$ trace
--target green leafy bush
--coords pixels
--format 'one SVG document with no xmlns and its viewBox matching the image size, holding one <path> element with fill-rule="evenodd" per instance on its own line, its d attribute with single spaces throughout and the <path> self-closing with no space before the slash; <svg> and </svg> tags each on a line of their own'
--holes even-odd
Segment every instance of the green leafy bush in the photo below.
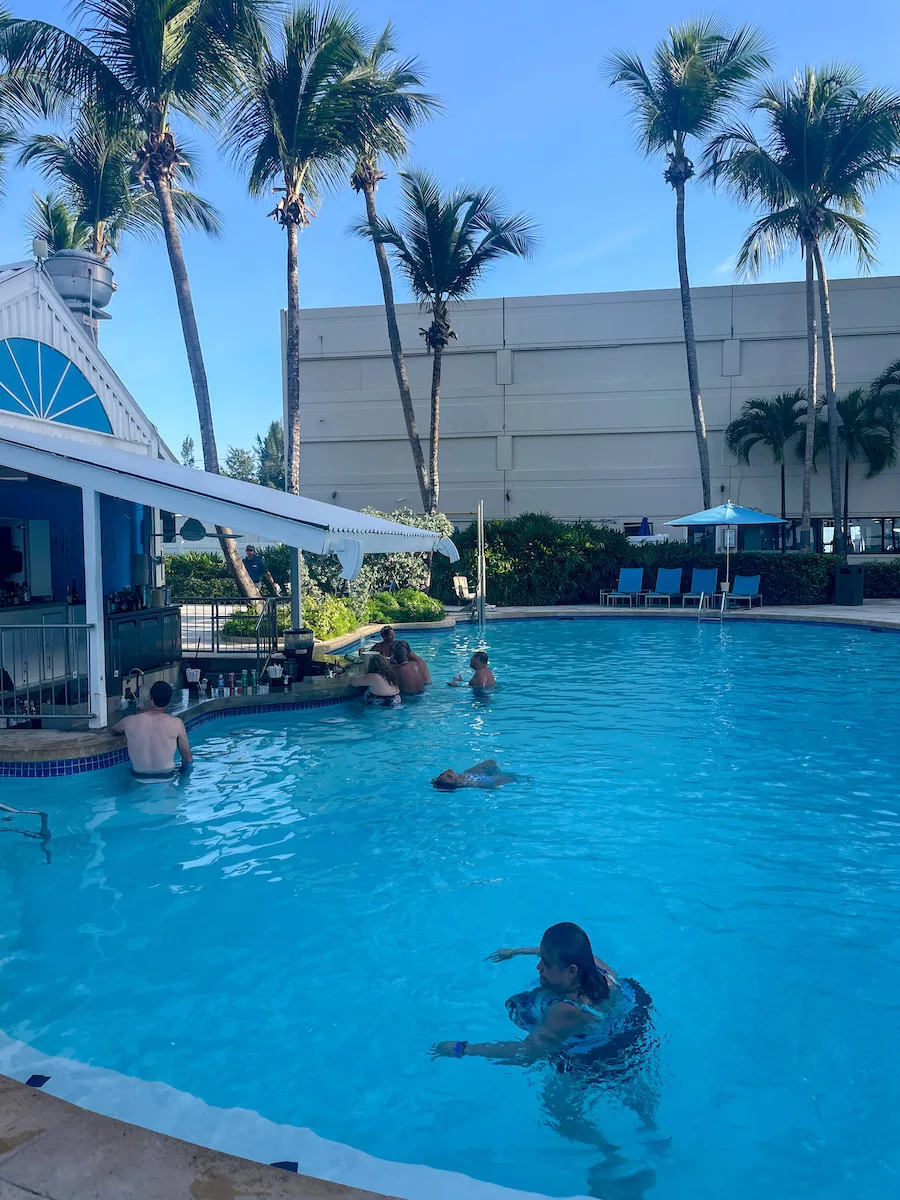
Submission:
<svg viewBox="0 0 900 1200">
<path fill-rule="evenodd" d="M 229 638 L 240 638 L 251 639 L 255 637 L 256 630 L 259 614 L 249 611 L 234 614 L 225 621 L 222 627 L 222 635 Z M 290 628 L 290 610 L 285 606 L 280 606 L 277 610 L 277 629 L 280 634 Z"/>
<path fill-rule="evenodd" d="M 313 631 L 318 641 L 326 641 L 351 632 L 361 624 L 357 610 L 345 600 L 339 597 L 325 595 L 318 601 L 303 599 L 303 624 Z"/>
<path fill-rule="evenodd" d="M 542 605 L 598 602 L 601 592 L 614 584 L 620 566 L 626 562 L 629 547 L 625 536 L 616 530 L 587 521 L 569 523 L 558 521 L 546 514 L 524 514 L 516 518 L 489 522 L 486 527 L 486 557 L 489 601 L 498 605 Z M 462 560 L 452 565 L 442 556 L 435 556 L 432 591 L 446 603 L 456 603 L 452 582 L 453 574 L 466 574 L 472 587 L 477 575 L 477 533 L 474 524 L 453 537 Z"/>
<path fill-rule="evenodd" d="M 439 600 L 413 588 L 403 588 L 393 593 L 379 592 L 369 600 L 366 615 L 368 622 L 375 624 L 386 624 L 420 622 L 434 622 L 442 620 L 445 615 L 443 604 Z"/>
</svg>

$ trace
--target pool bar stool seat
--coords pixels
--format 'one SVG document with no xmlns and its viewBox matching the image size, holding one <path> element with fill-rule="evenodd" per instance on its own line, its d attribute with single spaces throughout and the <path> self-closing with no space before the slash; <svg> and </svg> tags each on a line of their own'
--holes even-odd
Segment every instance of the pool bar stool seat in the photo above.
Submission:
<svg viewBox="0 0 900 1200">
<path fill-rule="evenodd" d="M 682 607 L 695 603 L 699 606 L 702 594 L 710 597 L 716 595 L 718 584 L 718 569 L 714 568 L 693 568 L 690 590 L 682 595 Z"/>
<path fill-rule="evenodd" d="M 620 568 L 617 588 L 613 591 L 602 593 L 602 603 L 609 605 L 615 602 L 617 605 L 620 600 L 627 600 L 630 607 L 639 601 L 643 593 L 643 568 Z"/>
<path fill-rule="evenodd" d="M 747 576 L 736 576 L 727 597 L 727 607 L 731 607 L 733 602 L 746 602 L 748 608 L 752 608 L 755 600 L 762 606 L 762 597 L 759 591 L 760 575 L 751 577 Z"/>
<path fill-rule="evenodd" d="M 682 568 L 659 568 L 655 590 L 645 594 L 644 599 L 645 606 L 664 600 L 669 608 L 673 598 L 680 596 L 682 573 Z"/>
</svg>

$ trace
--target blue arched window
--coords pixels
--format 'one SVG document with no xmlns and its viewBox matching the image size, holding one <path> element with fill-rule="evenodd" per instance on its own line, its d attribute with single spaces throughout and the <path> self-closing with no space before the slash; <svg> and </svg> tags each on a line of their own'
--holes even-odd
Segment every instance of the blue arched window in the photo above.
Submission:
<svg viewBox="0 0 900 1200">
<path fill-rule="evenodd" d="M 112 433 L 111 425 L 97 393 L 83 374 L 70 359 L 52 347 L 32 339 L 10 338 L 0 340 L 0 409 L 108 434 Z"/>
</svg>

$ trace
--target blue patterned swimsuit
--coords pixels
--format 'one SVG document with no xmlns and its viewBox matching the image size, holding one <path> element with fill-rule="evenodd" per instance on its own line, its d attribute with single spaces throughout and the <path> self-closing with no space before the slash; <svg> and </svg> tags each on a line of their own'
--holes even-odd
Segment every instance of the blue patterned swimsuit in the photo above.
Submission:
<svg viewBox="0 0 900 1200">
<path fill-rule="evenodd" d="M 611 1061 L 639 1040 L 648 1023 L 651 998 L 636 980 L 622 978 L 612 992 L 616 1002 L 610 1010 L 602 1011 L 578 1002 L 562 998 L 540 987 L 511 996 L 505 1003 L 510 1019 L 526 1033 L 530 1033 L 540 1025 L 548 1009 L 557 1004 L 572 1005 L 595 1019 L 580 1032 L 572 1035 L 555 1058 L 560 1069 L 565 1070 L 575 1064 L 592 1064 Z"/>
</svg>

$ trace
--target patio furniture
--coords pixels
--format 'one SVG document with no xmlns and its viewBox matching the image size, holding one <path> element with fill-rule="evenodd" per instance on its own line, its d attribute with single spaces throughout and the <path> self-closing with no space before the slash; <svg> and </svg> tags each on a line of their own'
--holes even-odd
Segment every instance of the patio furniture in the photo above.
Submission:
<svg viewBox="0 0 900 1200">
<path fill-rule="evenodd" d="M 660 568 L 658 572 L 657 581 L 655 590 L 646 594 L 644 598 L 645 605 L 659 601 L 665 600 L 668 607 L 671 607 L 672 598 L 680 595 L 682 572 L 682 568 Z"/>
<path fill-rule="evenodd" d="M 476 598 L 476 593 L 470 590 L 467 577 L 460 575 L 453 575 L 453 582 L 454 590 L 457 598 L 464 607 L 472 607 Z"/>
<path fill-rule="evenodd" d="M 643 568 L 621 568 L 619 575 L 618 584 L 616 590 L 602 594 L 602 601 L 605 605 L 615 601 L 616 605 L 621 600 L 627 600 L 630 607 L 637 602 L 642 594 L 643 576 Z"/>
<path fill-rule="evenodd" d="M 683 607 L 687 606 L 688 602 L 700 604 L 701 595 L 712 596 L 716 594 L 718 583 L 718 571 L 716 567 L 705 569 L 693 568 L 690 590 L 682 595 L 682 603 Z"/>
<path fill-rule="evenodd" d="M 751 609 L 755 600 L 762 606 L 762 599 L 759 589 L 760 575 L 751 577 L 741 576 L 735 576 L 730 592 L 727 597 L 727 607 L 731 607 L 733 601 L 746 602 Z"/>
</svg>

